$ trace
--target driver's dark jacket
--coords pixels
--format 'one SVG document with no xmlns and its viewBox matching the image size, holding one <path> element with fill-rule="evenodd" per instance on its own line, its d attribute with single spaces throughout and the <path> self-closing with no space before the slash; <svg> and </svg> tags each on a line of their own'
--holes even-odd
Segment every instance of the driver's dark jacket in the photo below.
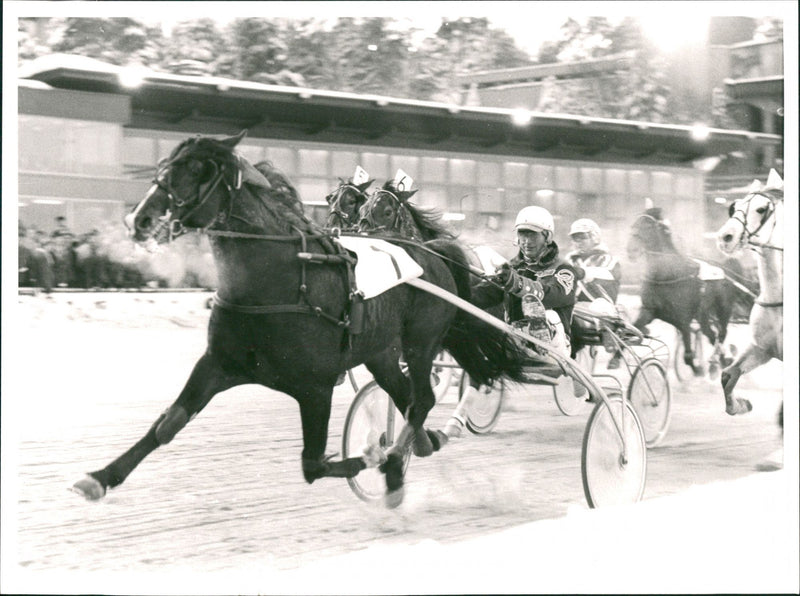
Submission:
<svg viewBox="0 0 800 596">
<path fill-rule="evenodd" d="M 572 313 L 576 298 L 576 281 L 582 277 L 582 270 L 559 258 L 558 245 L 552 241 L 540 259 L 535 264 L 527 264 L 520 251 L 508 264 L 517 274 L 540 282 L 544 291 L 542 302 L 546 309 L 554 310 L 559 316 L 566 334 L 570 339 Z M 503 281 L 500 276 L 495 276 L 490 281 L 484 280 L 472 287 L 472 301 L 476 306 L 485 309 L 503 302 L 507 322 L 513 322 L 523 318 L 521 298 L 513 294 L 507 293 L 502 289 Z"/>
</svg>

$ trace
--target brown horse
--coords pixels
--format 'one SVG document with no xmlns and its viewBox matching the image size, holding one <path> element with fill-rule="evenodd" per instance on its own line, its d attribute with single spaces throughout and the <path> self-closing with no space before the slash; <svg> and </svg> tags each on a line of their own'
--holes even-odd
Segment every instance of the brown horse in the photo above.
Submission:
<svg viewBox="0 0 800 596">
<path fill-rule="evenodd" d="M 387 504 L 397 505 L 402 497 L 405 452 L 413 446 L 415 454 L 427 457 L 444 443 L 439 434 L 422 428 L 435 399 L 430 380 L 433 359 L 442 345 L 466 371 L 487 383 L 505 376 L 519 380 L 524 356 L 510 337 L 464 313 L 446 301 L 403 283 L 361 303 L 355 300 L 348 270 L 353 258 L 301 213 L 297 193 L 288 180 L 277 172 L 256 169 L 233 151 L 245 132 L 228 138 L 193 137 L 181 143 L 159 167 L 152 189 L 126 219 L 137 241 L 166 241 L 190 229 L 208 232 L 217 268 L 219 285 L 209 323 L 207 348 L 178 396 L 138 442 L 114 461 L 75 484 L 74 489 L 91 500 L 101 498 L 108 489 L 121 484 L 139 463 L 159 446 L 167 443 L 220 392 L 241 384 L 259 384 L 290 395 L 299 403 L 303 434 L 302 471 L 308 483 L 324 477 L 353 477 L 367 466 L 380 464 L 387 482 Z M 325 455 L 333 387 L 340 373 L 363 362 L 407 420 L 394 446 L 378 459 L 372 453 L 335 462 Z M 406 249 L 423 270 L 421 278 L 451 293 L 469 298 L 469 274 L 425 250 Z M 450 259 L 467 261 L 454 244 L 447 248 Z M 401 351 L 408 366 L 408 377 L 399 366 Z"/>
</svg>

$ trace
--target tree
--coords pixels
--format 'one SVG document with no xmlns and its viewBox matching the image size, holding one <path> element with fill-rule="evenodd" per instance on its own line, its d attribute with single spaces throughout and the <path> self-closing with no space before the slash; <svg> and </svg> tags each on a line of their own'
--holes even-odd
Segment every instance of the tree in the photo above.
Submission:
<svg viewBox="0 0 800 596">
<path fill-rule="evenodd" d="M 69 17 L 63 20 L 57 40 L 51 46 L 53 52 L 59 52 L 77 54 L 105 61 L 117 65 L 125 65 L 135 63 L 152 65 L 153 61 L 160 61 L 159 47 L 163 39 L 160 28 L 147 26 L 133 18 L 88 18 L 84 17 L 76 18 Z"/>
</svg>

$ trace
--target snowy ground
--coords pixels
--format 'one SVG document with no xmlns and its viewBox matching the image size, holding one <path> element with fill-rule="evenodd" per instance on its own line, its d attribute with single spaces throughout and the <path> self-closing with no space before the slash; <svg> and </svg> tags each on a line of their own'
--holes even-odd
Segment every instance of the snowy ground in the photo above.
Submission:
<svg viewBox="0 0 800 596">
<path fill-rule="evenodd" d="M 631 593 L 721 592 L 800 593 L 797 484 L 796 423 L 788 425 L 786 466 L 780 471 L 756 474 L 734 481 L 695 486 L 681 494 L 648 500 L 633 506 L 592 510 L 576 507 L 559 519 L 540 521 L 450 544 L 425 541 L 414 544 L 383 545 L 314 562 L 291 571 L 270 570 L 261 564 L 256 569 L 206 574 L 177 584 L 166 576 L 114 574 L 113 585 L 124 586 L 127 593 L 484 593 L 600 592 Z M 53 328 L 75 319 L 110 327 L 151 327 L 155 326 L 203 327 L 208 319 L 207 293 L 144 294 L 116 293 L 63 294 L 20 298 L 14 317 L 33 325 Z M 36 579 L 38 592 L 71 593 L 62 576 L 49 574 Z M 99 573 L 83 583 L 80 590 L 102 592 L 110 579 Z M 2 591 L 8 593 L 19 579 L 4 573 Z M 574 555 L 556 562 L 547 554 L 556 549 Z M 15 323 L 4 325 L 4 347 L 8 346 L 6 333 Z"/>
</svg>

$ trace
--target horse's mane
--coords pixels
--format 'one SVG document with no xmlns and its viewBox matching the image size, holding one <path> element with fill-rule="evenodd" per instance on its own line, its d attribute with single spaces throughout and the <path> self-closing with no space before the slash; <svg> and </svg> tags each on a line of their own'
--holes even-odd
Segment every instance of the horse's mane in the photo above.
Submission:
<svg viewBox="0 0 800 596">
<path fill-rule="evenodd" d="M 456 235 L 445 227 L 441 222 L 442 215 L 439 210 L 432 208 L 424 208 L 417 206 L 406 199 L 401 201 L 405 209 L 400 208 L 401 214 L 406 211 L 411 219 L 411 223 L 416 229 L 424 241 L 436 239 L 455 239 Z M 398 191 L 393 181 L 387 181 L 381 189 L 389 191 L 402 199 L 404 194 L 403 191 Z M 408 196 L 414 193 L 404 193 Z"/>
</svg>

